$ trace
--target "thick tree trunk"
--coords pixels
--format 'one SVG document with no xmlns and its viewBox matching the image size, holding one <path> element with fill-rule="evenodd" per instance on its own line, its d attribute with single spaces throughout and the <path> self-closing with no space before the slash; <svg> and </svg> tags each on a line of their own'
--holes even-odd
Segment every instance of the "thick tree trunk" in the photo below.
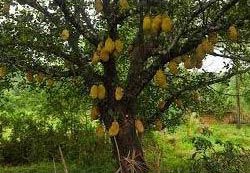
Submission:
<svg viewBox="0 0 250 173">
<path fill-rule="evenodd" d="M 113 146 L 113 152 L 114 156 L 117 160 L 117 162 L 120 168 L 120 173 L 144 173 L 148 172 L 148 168 L 145 161 L 141 144 L 137 134 L 136 131 L 134 121 L 135 123 L 135 116 L 134 107 L 130 105 L 131 106 L 125 105 L 119 105 L 119 109 L 115 114 L 119 115 L 117 121 L 118 119 L 119 125 L 119 133 L 116 137 L 111 137 L 111 139 Z M 104 122 L 107 129 L 109 128 L 111 123 L 110 118 L 104 118 Z"/>
</svg>

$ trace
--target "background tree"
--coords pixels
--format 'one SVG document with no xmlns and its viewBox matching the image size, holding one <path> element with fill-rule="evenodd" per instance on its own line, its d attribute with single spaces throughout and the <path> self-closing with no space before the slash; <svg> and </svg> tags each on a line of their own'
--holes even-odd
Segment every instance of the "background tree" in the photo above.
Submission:
<svg viewBox="0 0 250 173">
<path fill-rule="evenodd" d="M 45 78 L 47 86 L 53 86 L 55 80 L 65 80 L 65 78 L 74 78 L 73 82 L 78 82 L 87 95 L 88 91 L 93 99 L 93 113 L 100 120 L 99 133 L 104 126 L 111 137 L 114 154 L 120 166 L 120 170 L 124 172 L 130 172 L 134 169 L 138 172 L 146 172 L 147 168 L 137 133 L 143 132 L 142 118 L 137 113 L 137 106 L 142 104 L 140 97 L 149 88 L 157 91 L 158 96 L 162 101 L 156 112 L 148 117 L 143 121 L 145 125 L 154 124 L 161 130 L 162 126 L 161 120 L 165 112 L 174 101 L 191 91 L 216 83 L 223 81 L 233 76 L 237 73 L 243 73 L 249 71 L 249 26 L 250 10 L 248 1 L 244 0 L 176 1 L 156 1 L 98 0 L 94 1 L 60 0 L 18 0 L 14 1 L 5 0 L 1 1 L 0 67 L 1 87 L 8 87 L 10 79 L 18 71 L 24 72 L 28 82 L 35 81 L 41 85 L 45 85 Z M 228 65 L 227 73 L 216 74 L 204 72 L 194 76 L 190 75 L 190 69 L 201 68 L 203 60 L 209 54 L 234 59 L 240 59 L 241 66 L 236 71 L 235 64 Z"/>
</svg>

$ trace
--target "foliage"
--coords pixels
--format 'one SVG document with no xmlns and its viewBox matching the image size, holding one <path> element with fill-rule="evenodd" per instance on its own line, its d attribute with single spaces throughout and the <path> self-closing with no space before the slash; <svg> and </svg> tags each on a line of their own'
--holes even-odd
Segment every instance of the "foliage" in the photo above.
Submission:
<svg viewBox="0 0 250 173">
<path fill-rule="evenodd" d="M 241 173 L 247 172 L 246 167 L 249 161 L 249 151 L 247 151 L 242 147 L 240 145 L 236 145 L 231 142 L 228 141 L 224 142 L 220 140 L 216 140 L 214 144 L 208 139 L 207 139 L 203 137 L 197 137 L 193 139 L 193 143 L 196 150 L 192 156 L 192 170 L 191 172 L 203 173 L 207 172 L 222 173 L 230 173 L 243 172 Z"/>
</svg>

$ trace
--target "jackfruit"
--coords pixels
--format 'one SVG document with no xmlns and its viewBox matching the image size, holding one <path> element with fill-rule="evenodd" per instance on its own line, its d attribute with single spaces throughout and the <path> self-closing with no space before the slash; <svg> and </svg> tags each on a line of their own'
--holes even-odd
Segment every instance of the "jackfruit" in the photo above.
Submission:
<svg viewBox="0 0 250 173">
<path fill-rule="evenodd" d="M 98 13 L 102 11 L 103 9 L 103 4 L 101 0 L 95 0 L 95 8 L 97 12 Z"/>
<path fill-rule="evenodd" d="M 119 131 L 119 123 L 117 121 L 113 121 L 111 127 L 109 129 L 109 136 L 113 137 L 114 136 L 118 135 Z"/>
<path fill-rule="evenodd" d="M 218 36 L 217 32 L 211 32 L 213 33 L 209 33 L 208 38 L 209 42 L 211 42 L 214 46 L 218 41 Z"/>
<path fill-rule="evenodd" d="M 107 62 L 109 59 L 109 53 L 105 48 L 102 48 L 101 52 L 100 50 L 100 58 L 103 62 Z"/>
<path fill-rule="evenodd" d="M 119 3 L 121 10 L 125 10 L 129 8 L 129 4 L 128 4 L 127 0 L 119 0 Z"/>
<path fill-rule="evenodd" d="M 203 66 L 203 61 L 201 60 L 197 60 L 196 64 L 196 68 L 199 69 Z"/>
<path fill-rule="evenodd" d="M 0 66 L 0 78 L 2 78 L 6 76 L 7 74 L 7 67 L 5 66 Z"/>
<path fill-rule="evenodd" d="M 187 69 L 192 69 L 193 67 L 192 60 L 191 62 L 191 57 L 190 57 L 187 55 L 186 54 L 183 58 L 184 67 Z"/>
<path fill-rule="evenodd" d="M 98 86 L 97 85 L 93 85 L 90 90 L 90 97 L 93 97 L 91 98 L 96 99 L 98 96 Z"/>
<path fill-rule="evenodd" d="M 159 101 L 157 106 L 159 110 L 162 110 L 163 109 L 165 105 L 165 101 L 161 100 Z"/>
<path fill-rule="evenodd" d="M 41 83 L 43 82 L 44 78 L 44 74 L 40 72 L 41 73 L 38 73 L 35 77 L 36 82 Z"/>
<path fill-rule="evenodd" d="M 166 76 L 162 70 L 160 69 L 158 70 L 157 71 L 154 77 L 154 81 L 156 85 L 162 88 L 166 88 L 167 86 L 167 80 Z"/>
<path fill-rule="evenodd" d="M 151 29 L 153 33 L 158 33 L 159 32 L 161 28 L 162 16 L 161 15 L 157 15 L 157 16 L 153 18 L 151 25 Z"/>
<path fill-rule="evenodd" d="M 91 110 L 91 119 L 93 120 L 97 120 L 98 119 L 100 115 L 100 111 L 98 107 L 97 106 L 93 106 Z"/>
<path fill-rule="evenodd" d="M 177 65 L 176 61 L 173 60 L 168 63 L 168 67 L 171 73 L 175 75 L 178 73 L 178 63 Z"/>
<path fill-rule="evenodd" d="M 52 79 L 50 77 L 47 81 L 47 83 L 48 87 L 52 87 L 53 86 L 55 81 Z"/>
<path fill-rule="evenodd" d="M 119 101 L 120 100 L 121 100 L 124 94 L 124 89 L 120 87 L 117 87 L 115 91 L 115 99 Z"/>
<path fill-rule="evenodd" d="M 113 52 L 115 48 L 115 44 L 113 40 L 109 37 L 108 37 L 105 42 L 105 44 L 104 49 L 110 53 L 112 53 Z"/>
<path fill-rule="evenodd" d="M 135 125 L 136 129 L 138 132 L 139 133 L 143 133 L 144 131 L 144 127 L 142 121 L 138 119 L 135 120 Z"/>
<path fill-rule="evenodd" d="M 145 16 L 143 20 L 143 31 L 146 32 L 150 32 L 151 30 L 151 17 L 149 16 Z"/>
<path fill-rule="evenodd" d="M 171 19 L 167 16 L 163 16 L 161 26 L 162 31 L 167 33 L 171 31 L 172 29 L 172 23 Z"/>
<path fill-rule="evenodd" d="M 67 41 L 69 37 L 69 35 L 70 35 L 68 30 L 66 29 L 64 29 L 61 34 L 61 38 L 65 41 Z"/>
<path fill-rule="evenodd" d="M 104 86 L 101 84 L 98 86 L 98 99 L 102 100 L 103 99 L 104 99 L 106 94 L 106 90 Z"/>
<path fill-rule="evenodd" d="M 95 65 L 99 62 L 100 58 L 97 52 L 96 51 L 93 55 L 92 60 L 92 64 Z"/>
<path fill-rule="evenodd" d="M 209 42 L 208 38 L 207 38 L 203 40 L 201 44 L 202 44 L 202 48 L 205 53 L 212 53 L 214 49 L 214 47 L 212 43 L 210 42 Z"/>
<path fill-rule="evenodd" d="M 97 51 L 100 52 L 102 50 L 104 43 L 102 42 L 100 42 L 97 47 Z"/>
<path fill-rule="evenodd" d="M 229 39 L 231 39 L 233 41 L 237 41 L 238 37 L 238 35 L 239 35 L 237 30 L 235 26 L 236 25 L 233 25 L 229 27 L 228 31 L 228 35 Z"/>
<path fill-rule="evenodd" d="M 26 73 L 26 80 L 29 82 L 33 82 L 33 73 L 30 71 Z"/>
<path fill-rule="evenodd" d="M 204 52 L 203 45 L 201 44 L 199 44 L 196 49 L 195 51 L 195 55 L 196 59 L 199 59 L 200 60 L 204 58 L 206 54 L 205 50 Z"/>
<path fill-rule="evenodd" d="M 105 134 L 105 130 L 103 126 L 102 125 L 98 125 L 96 129 L 96 135 L 99 137 L 103 137 Z"/>
<path fill-rule="evenodd" d="M 115 49 L 118 53 L 122 52 L 123 48 L 123 44 L 121 40 L 117 39 L 119 40 L 115 40 Z"/>
</svg>

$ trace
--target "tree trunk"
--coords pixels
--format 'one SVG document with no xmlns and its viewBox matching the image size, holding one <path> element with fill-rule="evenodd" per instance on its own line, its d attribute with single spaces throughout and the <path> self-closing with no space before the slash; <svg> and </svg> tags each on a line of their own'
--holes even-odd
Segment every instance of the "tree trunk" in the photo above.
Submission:
<svg viewBox="0 0 250 173">
<path fill-rule="evenodd" d="M 124 104 L 122 105 L 118 105 L 119 109 L 114 112 L 114 114 L 119 116 L 117 116 L 117 120 L 119 124 L 119 133 L 116 137 L 111 137 L 111 139 L 113 146 L 113 152 L 114 156 L 116 159 L 120 169 L 119 173 L 144 173 L 148 172 L 148 168 L 144 159 L 144 157 L 142 147 L 135 128 L 135 117 L 134 106 L 129 106 Z M 111 124 L 113 120 L 112 116 L 108 115 L 109 116 L 105 115 L 104 122 L 107 129 L 109 129 L 110 125 Z"/>
</svg>

